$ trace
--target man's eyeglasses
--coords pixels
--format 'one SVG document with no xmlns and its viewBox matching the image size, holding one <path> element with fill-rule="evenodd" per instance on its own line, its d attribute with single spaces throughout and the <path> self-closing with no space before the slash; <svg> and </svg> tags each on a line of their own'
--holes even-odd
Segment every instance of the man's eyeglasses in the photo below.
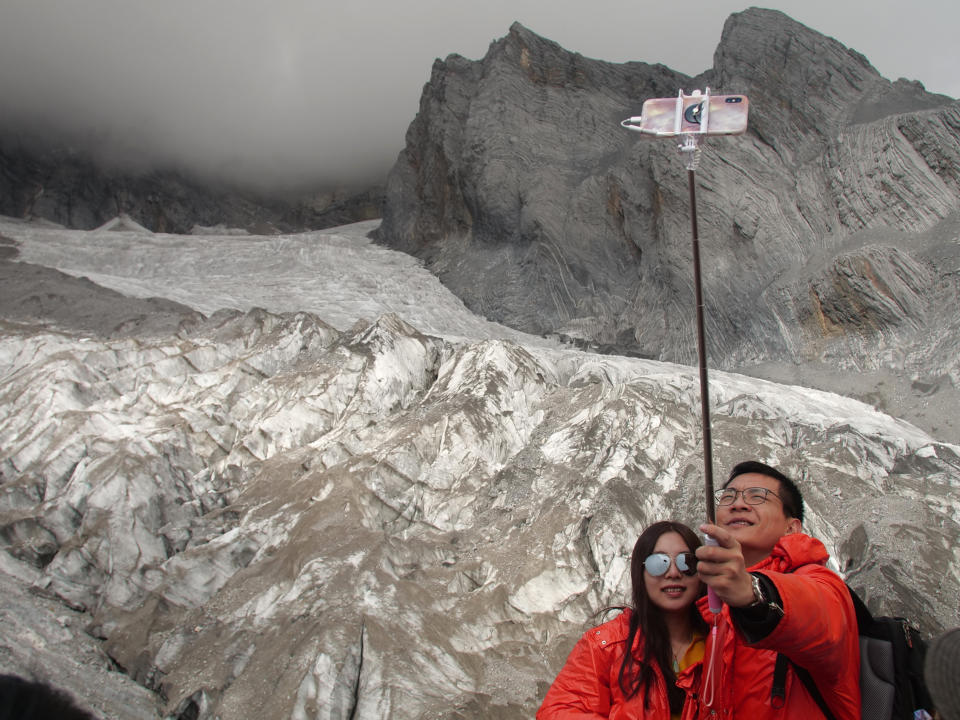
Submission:
<svg viewBox="0 0 960 720">
<path fill-rule="evenodd" d="M 692 576 L 697 573 L 697 558 L 695 554 L 691 552 L 678 553 L 674 558 L 665 553 L 653 553 L 645 559 L 644 564 L 647 572 L 654 577 L 659 577 L 668 572 L 671 562 L 675 563 L 678 570 L 685 575 Z"/>
<path fill-rule="evenodd" d="M 768 501 L 768 496 L 772 495 L 783 501 L 777 493 L 766 488 L 760 487 L 751 487 L 740 490 L 728 487 L 720 490 L 715 493 L 715 497 L 717 505 L 724 506 L 734 504 L 738 495 L 742 495 L 744 502 L 749 505 L 758 505 Z"/>
</svg>

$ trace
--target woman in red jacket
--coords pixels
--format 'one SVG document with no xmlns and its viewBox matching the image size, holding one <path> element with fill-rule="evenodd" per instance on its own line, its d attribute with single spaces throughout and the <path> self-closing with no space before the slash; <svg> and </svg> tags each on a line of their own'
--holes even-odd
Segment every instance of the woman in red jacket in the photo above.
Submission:
<svg viewBox="0 0 960 720">
<path fill-rule="evenodd" d="M 537 720 L 605 719 L 610 720 L 664 720 L 695 717 L 706 626 L 694 603 L 702 594 L 701 584 L 696 574 L 696 549 L 701 543 L 694 531 L 680 523 L 665 521 L 652 524 L 638 537 L 631 560 L 632 606 L 612 620 L 585 633 L 573 649 L 537 713 Z"/>
</svg>

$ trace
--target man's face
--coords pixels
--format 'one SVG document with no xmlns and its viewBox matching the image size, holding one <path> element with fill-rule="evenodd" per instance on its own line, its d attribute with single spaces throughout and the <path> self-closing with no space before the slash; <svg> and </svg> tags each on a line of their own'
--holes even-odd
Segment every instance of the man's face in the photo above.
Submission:
<svg viewBox="0 0 960 720">
<path fill-rule="evenodd" d="M 746 473 L 736 477 L 725 487 L 740 490 L 755 487 L 765 488 L 771 491 L 766 501 L 756 505 L 747 504 L 742 494 L 738 494 L 735 501 L 730 505 L 721 505 L 716 508 L 717 524 L 729 531 L 734 538 L 740 543 L 747 566 L 750 567 L 766 557 L 782 535 L 801 531 L 799 519 L 789 517 L 785 514 L 782 501 L 774 493 L 781 494 L 780 482 L 776 479 L 758 473 Z"/>
</svg>

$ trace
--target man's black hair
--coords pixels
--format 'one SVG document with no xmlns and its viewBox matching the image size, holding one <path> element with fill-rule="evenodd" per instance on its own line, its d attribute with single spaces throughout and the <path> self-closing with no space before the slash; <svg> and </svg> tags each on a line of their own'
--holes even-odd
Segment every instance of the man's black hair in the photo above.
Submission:
<svg viewBox="0 0 960 720">
<path fill-rule="evenodd" d="M 763 475 L 778 480 L 780 484 L 780 495 L 786 517 L 798 518 L 802 525 L 804 512 L 802 495 L 796 484 L 788 477 L 777 469 L 757 461 L 746 461 L 738 464 L 733 468 L 723 487 L 727 487 L 733 479 L 740 475 L 753 473 Z"/>
</svg>

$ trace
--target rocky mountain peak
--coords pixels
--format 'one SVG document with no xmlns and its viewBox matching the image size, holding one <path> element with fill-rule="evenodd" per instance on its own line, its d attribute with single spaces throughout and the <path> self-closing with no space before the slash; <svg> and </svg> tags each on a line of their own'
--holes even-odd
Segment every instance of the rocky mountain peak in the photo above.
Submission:
<svg viewBox="0 0 960 720">
<path fill-rule="evenodd" d="M 837 82 L 834 92 L 849 89 L 862 92 L 864 85 L 883 79 L 864 55 L 834 39 L 824 35 L 794 20 L 781 11 L 753 7 L 732 15 L 725 22 L 714 57 L 714 69 L 720 81 L 726 82 L 735 78 L 753 88 L 759 85 L 797 87 L 819 80 L 821 84 L 808 90 L 822 89 Z"/>
<path fill-rule="evenodd" d="M 500 58 L 518 67 L 526 74 L 529 81 L 535 85 L 548 86 L 573 90 L 591 85 L 594 80 L 593 71 L 597 66 L 597 62 L 589 60 L 578 54 L 566 50 L 556 43 L 537 34 L 516 21 L 511 26 L 507 35 L 502 39 L 493 43 L 484 59 L 485 64 L 496 63 Z"/>
<path fill-rule="evenodd" d="M 926 92 L 919 83 L 902 80 L 894 83 L 882 77 L 861 53 L 792 19 L 780 11 L 754 7 L 730 16 L 726 22 L 714 58 L 713 70 L 704 76 L 715 89 L 749 94 L 752 102 L 750 123 L 752 131 L 766 138 L 787 139 L 813 139 L 818 143 L 831 139 L 843 127 L 852 123 L 876 121 L 886 116 L 943 106 L 951 99 Z M 810 152 L 817 152 L 815 143 Z"/>
<path fill-rule="evenodd" d="M 751 100 L 747 135 L 707 141 L 698 173 L 698 217 L 705 248 L 709 362 L 728 369 L 816 366 L 824 389 L 850 387 L 842 376 L 851 367 L 880 375 L 952 377 L 951 387 L 960 380 L 960 367 L 943 352 L 959 340 L 939 328 L 954 325 L 940 310 L 959 302 L 954 238 L 960 211 L 956 187 L 960 180 L 960 106 L 912 81 L 883 79 L 860 53 L 775 11 L 751 8 L 727 20 L 712 67 L 694 79 L 658 64 L 602 62 L 571 53 L 517 24 L 477 62 L 454 56 L 437 64 L 388 182 L 380 242 L 417 255 L 474 312 L 516 328 L 607 351 L 682 362 L 695 361 L 688 182 L 673 141 L 637 137 L 618 125 L 623 118 L 638 114 L 644 100 L 709 86 L 715 92 L 745 93 Z M 923 400 L 902 386 L 875 396 L 872 382 L 856 392 L 918 419 Z M 909 266 L 911 275 L 928 278 L 917 293 L 910 281 L 882 284 L 876 279 L 900 277 Z M 878 307 L 878 295 L 892 311 L 864 322 L 860 310 Z M 833 260 L 842 253 L 849 259 L 841 268 Z"/>
<path fill-rule="evenodd" d="M 810 135 L 819 140 L 831 137 L 847 120 L 860 98 L 884 81 L 864 56 L 833 39 L 808 28 L 779 11 L 752 8 L 732 15 L 725 24 L 714 58 L 713 72 L 717 90 L 746 93 L 752 100 L 750 124 L 753 131 L 764 137 L 775 137 L 779 140 L 805 141 Z"/>
</svg>

